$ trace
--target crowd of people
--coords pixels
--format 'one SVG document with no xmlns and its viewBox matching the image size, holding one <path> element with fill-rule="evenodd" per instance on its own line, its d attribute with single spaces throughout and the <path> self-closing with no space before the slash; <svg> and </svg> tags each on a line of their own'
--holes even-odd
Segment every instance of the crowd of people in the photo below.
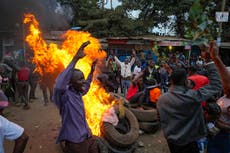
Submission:
<svg viewBox="0 0 230 153">
<path fill-rule="evenodd" d="M 11 52 L 7 52 L 3 57 L 3 58 L 0 64 L 0 84 L 1 88 L 4 92 L 8 98 L 10 102 L 11 102 L 17 106 L 19 106 L 23 105 L 23 109 L 30 109 L 30 105 L 29 102 L 31 102 L 35 99 L 37 99 L 36 94 L 36 89 L 38 84 L 42 91 L 44 105 L 47 105 L 50 101 L 51 103 L 51 99 L 53 92 L 53 87 L 55 80 L 55 79 L 58 74 L 51 74 L 45 73 L 47 74 L 41 75 L 35 71 L 36 66 L 31 62 L 30 61 L 20 60 L 16 59 Z"/>
<path fill-rule="evenodd" d="M 108 91 L 112 92 L 121 93 L 125 97 L 132 102 L 138 102 L 144 103 L 155 106 L 155 104 L 161 94 L 167 92 L 170 84 L 171 75 L 174 70 L 182 68 L 186 70 L 187 74 L 193 71 L 203 76 L 208 76 L 205 67 L 204 69 L 205 64 L 204 60 L 200 55 L 195 58 L 188 59 L 183 52 L 171 52 L 166 55 L 158 57 L 156 61 L 151 57 L 142 57 L 144 52 L 136 51 L 133 48 L 131 56 L 127 56 L 123 62 L 115 55 L 113 50 L 109 51 L 109 54 L 105 62 L 106 69 L 105 73 L 112 84 L 107 83 L 108 87 Z M 161 89 L 156 91 L 156 88 Z"/>
<path fill-rule="evenodd" d="M 132 54 L 123 61 L 121 61 L 112 50 L 104 62 L 103 75 L 98 75 L 98 79 L 102 82 L 108 92 L 117 92 L 122 94 L 128 100 L 130 104 L 147 105 L 158 109 L 159 119 L 163 132 L 171 153 L 230 153 L 230 73 L 226 68 L 218 54 L 219 49 L 214 41 L 209 44 L 200 44 L 201 54 L 195 62 L 187 60 L 184 54 L 178 52 L 169 54 L 165 59 L 159 58 L 156 62 L 152 58 L 144 60 L 141 55 L 136 50 L 132 50 Z M 1 68 L 7 69 L 1 73 L 2 97 L 0 93 L 0 107 L 1 113 L 8 104 L 8 99 L 12 97 L 8 87 L 10 84 L 14 92 L 13 101 L 24 103 L 23 108 L 28 109 L 30 99 L 35 98 L 35 90 L 37 82 L 43 91 L 45 106 L 49 101 L 53 101 L 56 105 L 62 118 L 61 130 L 57 139 L 57 144 L 64 141 L 67 152 L 76 153 L 95 153 L 99 152 L 97 146 L 87 123 L 82 96 L 88 92 L 97 61 L 96 59 L 92 64 L 91 71 L 86 80 L 81 70 L 74 68 L 78 60 L 86 56 L 83 49 L 91 43 L 89 41 L 82 44 L 67 67 L 61 73 L 57 74 L 53 77 L 53 82 L 48 82 L 52 85 L 46 87 L 49 83 L 45 83 L 46 79 L 33 72 L 34 68 L 30 67 L 24 63 L 20 63 L 18 67 L 11 63 L 13 61 L 3 57 L 3 62 Z M 23 128 L 1 116 L 0 122 L 4 125 L 12 127 L 8 129 L 13 131 L 13 135 L 1 132 L 2 138 L 7 138 L 11 140 L 15 140 L 15 150 L 22 153 L 26 145 L 28 138 Z M 47 96 L 47 88 L 50 90 L 50 97 Z M 12 73 L 5 73 L 6 70 Z M 42 82 L 39 83 L 39 77 Z"/>
<path fill-rule="evenodd" d="M 202 53 L 195 58 L 191 58 L 189 62 L 182 52 L 177 52 L 170 54 L 165 59 L 159 58 L 156 62 L 152 59 L 142 60 L 139 54 L 138 56 L 134 50 L 128 60 L 127 57 L 123 63 L 111 52 L 106 62 L 108 79 L 114 81 L 114 84 L 108 91 L 117 92 L 119 87 L 121 92 L 131 104 L 145 105 L 152 106 L 158 110 L 162 129 L 171 153 L 226 153 L 230 152 L 230 111 L 229 113 L 230 106 L 229 99 L 230 82 L 226 79 L 229 77 L 229 73 L 222 62 L 219 54 L 219 50 L 214 41 L 209 44 L 204 43 L 199 45 L 201 52 Z"/>
</svg>

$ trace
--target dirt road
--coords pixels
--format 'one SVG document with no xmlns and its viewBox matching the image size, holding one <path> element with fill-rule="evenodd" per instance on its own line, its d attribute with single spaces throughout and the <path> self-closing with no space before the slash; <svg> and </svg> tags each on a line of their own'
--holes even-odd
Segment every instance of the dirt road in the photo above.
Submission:
<svg viewBox="0 0 230 153">
<path fill-rule="evenodd" d="M 22 107 L 11 105 L 4 111 L 7 118 L 12 121 L 24 127 L 30 138 L 26 147 L 25 153 L 62 153 L 59 146 L 55 143 L 56 139 L 60 126 L 61 121 L 58 110 L 55 105 L 51 102 L 48 106 L 44 106 L 42 100 L 41 92 L 38 87 L 37 91 L 37 95 L 38 99 L 34 100 L 30 103 L 31 107 L 29 110 L 23 110 Z M 169 153 L 169 151 L 164 138 L 161 131 L 156 132 L 158 133 L 152 134 L 141 134 L 138 140 L 144 143 L 144 147 L 138 147 L 134 153 Z M 5 153 L 12 153 L 14 143 L 9 141 L 5 141 L 4 145 Z"/>
</svg>

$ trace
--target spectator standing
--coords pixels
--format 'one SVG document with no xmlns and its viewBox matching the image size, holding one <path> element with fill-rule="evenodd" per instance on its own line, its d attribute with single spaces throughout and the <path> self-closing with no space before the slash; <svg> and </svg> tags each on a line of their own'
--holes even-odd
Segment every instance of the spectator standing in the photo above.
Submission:
<svg viewBox="0 0 230 153">
<path fill-rule="evenodd" d="M 201 56 L 199 56 L 196 62 L 196 65 L 199 66 L 199 67 L 204 65 L 204 62 Z"/>
<path fill-rule="evenodd" d="M 136 81 L 141 78 L 142 78 L 143 82 L 144 95 L 143 102 L 143 103 L 150 104 L 150 92 L 149 92 L 152 88 L 152 86 L 158 84 L 159 80 L 159 73 L 157 68 L 155 68 L 159 66 L 156 66 L 154 61 L 153 60 L 149 60 L 147 64 L 147 67 L 144 68 L 141 73 L 134 78 L 134 81 Z"/>
<path fill-rule="evenodd" d="M 24 131 L 24 129 L 20 126 L 8 120 L 4 117 L 3 116 L 3 111 L 8 105 L 8 100 L 6 96 L 2 90 L 0 90 L 0 153 L 4 153 L 3 143 L 4 139 L 13 140 L 15 141 L 13 152 L 14 153 L 23 153 L 26 146 L 28 140 L 28 136 L 27 135 Z"/>
<path fill-rule="evenodd" d="M 221 84 L 220 79 L 215 66 L 213 62 L 210 62 L 211 58 L 208 55 L 208 50 L 217 49 L 216 47 L 214 48 L 210 48 L 207 50 L 202 50 L 203 54 L 203 58 L 205 58 L 206 62 L 207 70 L 209 75 L 208 76 L 210 83 L 202 87 L 197 90 L 189 89 L 187 86 L 187 74 L 186 70 L 182 69 L 177 69 L 172 72 L 171 77 L 171 83 L 169 91 L 161 96 L 158 101 L 157 107 L 160 117 L 161 126 L 165 137 L 168 143 L 169 148 L 171 153 L 199 153 L 199 150 L 197 140 L 206 136 L 207 132 L 203 112 L 201 105 L 201 102 L 206 100 L 210 98 L 221 90 Z"/>
<path fill-rule="evenodd" d="M 8 74 L 8 86 L 5 91 L 5 92 L 9 98 L 10 101 L 14 101 L 16 100 L 15 94 L 16 88 L 16 74 L 19 69 L 18 64 L 17 66 L 16 61 L 12 53 L 11 52 L 7 52 L 3 57 L 3 63 L 9 66 L 12 70 L 7 72 L 11 72 L 9 73 Z M 12 97 L 12 100 L 11 99 Z"/>
<path fill-rule="evenodd" d="M 138 78 L 142 77 L 143 79 L 144 87 L 151 86 L 157 84 L 159 81 L 159 73 L 157 68 L 156 67 L 158 66 L 156 66 L 154 61 L 153 60 L 149 60 L 147 66 L 148 67 L 145 67 L 139 75 L 134 78 Z"/>
<path fill-rule="evenodd" d="M 23 153 L 26 146 L 28 140 L 28 136 L 25 134 L 24 129 L 20 126 L 8 120 L 1 115 L 0 116 L 0 148 L 0 152 L 3 153 L 4 153 L 3 144 L 4 139 L 13 140 L 15 141 L 13 152 L 14 153 Z"/>
<path fill-rule="evenodd" d="M 106 72 L 107 76 L 108 74 L 108 78 L 113 85 L 109 87 L 113 87 L 109 89 L 110 92 L 114 92 L 117 93 L 118 91 L 119 86 L 120 82 L 116 80 L 118 79 L 116 79 L 117 77 L 117 66 L 116 62 L 115 62 L 113 57 L 110 55 L 107 60 L 106 62 L 105 60 Z"/>
<path fill-rule="evenodd" d="M 169 76 L 168 72 L 166 68 L 166 63 L 161 63 L 160 65 L 159 72 L 160 86 L 163 93 L 168 91 L 168 86 Z"/>
<path fill-rule="evenodd" d="M 53 90 L 53 86 L 55 81 L 55 79 L 51 77 L 52 75 L 53 74 L 48 74 L 46 73 L 45 75 L 40 77 L 40 79 L 39 84 L 42 91 L 43 99 L 45 107 L 46 106 L 48 105 L 49 101 L 52 101 Z"/>
<path fill-rule="evenodd" d="M 55 85 L 55 80 L 58 75 L 64 68 L 62 64 L 60 62 L 57 67 L 57 69 L 55 69 L 55 71 L 51 73 L 52 72 L 47 72 L 43 71 L 43 75 L 40 75 L 39 80 L 39 84 L 42 91 L 43 98 L 44 104 L 44 106 L 47 106 L 49 102 L 52 102 L 53 91 L 54 83 Z"/>
<path fill-rule="evenodd" d="M 179 60 L 183 62 L 184 64 L 186 60 L 185 54 L 184 56 L 183 52 L 180 52 L 179 55 Z"/>
<path fill-rule="evenodd" d="M 39 73 L 35 71 L 36 66 L 35 65 L 34 63 L 30 62 L 29 61 L 28 65 L 30 69 L 29 82 L 30 89 L 29 94 L 29 98 L 30 100 L 35 99 L 37 99 L 36 95 L 35 97 L 36 88 L 38 83 L 39 77 Z"/>
<path fill-rule="evenodd" d="M 221 114 L 220 118 L 216 121 L 216 125 L 220 130 L 220 131 L 217 135 L 212 138 L 209 139 L 208 144 L 208 148 L 207 153 L 229 153 L 230 151 L 230 83 L 229 79 L 230 77 L 230 73 L 225 66 L 222 61 L 219 55 L 219 53 L 215 43 L 214 41 L 212 45 L 210 46 L 214 48 L 213 50 L 212 48 L 210 55 L 212 58 L 215 64 L 220 75 L 223 87 L 223 90 L 224 96 L 219 99 L 218 99 L 217 103 L 221 108 L 222 111 Z"/>
<path fill-rule="evenodd" d="M 121 62 L 115 55 L 114 58 L 116 62 L 120 67 L 121 83 L 121 90 L 125 97 L 127 91 L 130 86 L 131 82 L 131 77 L 132 75 L 131 68 L 135 61 L 135 58 L 136 54 L 134 50 L 133 49 L 132 56 L 130 63 L 128 58 L 126 58 L 124 62 Z"/>
<path fill-rule="evenodd" d="M 30 108 L 29 103 L 29 96 L 28 98 L 29 90 L 29 81 L 30 69 L 26 66 L 24 62 L 20 63 L 20 68 L 18 72 L 17 72 L 16 91 L 15 95 L 16 94 L 15 98 L 16 96 L 16 102 L 19 102 L 24 103 L 23 109 L 24 107 L 24 109 L 28 109 Z"/>
<path fill-rule="evenodd" d="M 134 68 L 133 72 L 133 76 L 134 74 L 135 76 L 140 74 L 142 70 L 141 69 L 142 62 L 140 61 L 139 60 Z"/>
<path fill-rule="evenodd" d="M 96 62 L 93 62 L 91 69 L 92 70 L 85 81 L 84 75 L 82 71 L 78 69 L 74 69 L 75 65 L 77 61 L 85 56 L 84 49 L 90 42 L 88 41 L 83 43 L 75 55 L 70 63 L 62 73 L 58 75 L 54 88 L 53 100 L 56 104 L 60 112 L 62 119 L 62 126 L 59 135 L 57 139 L 57 143 L 60 143 L 61 141 L 65 141 L 65 147 L 67 152 L 74 153 L 98 153 L 98 149 L 87 123 L 86 118 L 82 96 L 86 94 L 90 88 L 90 84 L 92 80 L 93 73 L 95 68 Z"/>
</svg>

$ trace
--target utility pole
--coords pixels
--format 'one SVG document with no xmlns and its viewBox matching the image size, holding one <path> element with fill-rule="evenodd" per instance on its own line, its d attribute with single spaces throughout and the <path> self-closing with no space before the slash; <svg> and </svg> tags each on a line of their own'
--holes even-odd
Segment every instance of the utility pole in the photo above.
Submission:
<svg viewBox="0 0 230 153">
<path fill-rule="evenodd" d="M 113 0 L 110 0 L 110 2 L 111 10 L 113 8 L 112 1 Z"/>
<path fill-rule="evenodd" d="M 217 44 L 220 45 L 221 44 L 221 40 L 222 26 L 222 22 L 219 22 L 219 26 L 217 40 Z M 225 8 L 226 2 L 226 0 L 222 0 L 221 8 L 221 12 L 223 12 Z"/>
</svg>

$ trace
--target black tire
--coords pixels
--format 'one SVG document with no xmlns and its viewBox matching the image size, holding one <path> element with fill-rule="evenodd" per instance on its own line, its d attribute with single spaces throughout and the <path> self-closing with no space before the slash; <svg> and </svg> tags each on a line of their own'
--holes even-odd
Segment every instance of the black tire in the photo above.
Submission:
<svg viewBox="0 0 230 153">
<path fill-rule="evenodd" d="M 111 94 L 114 98 L 119 99 L 123 99 L 121 100 L 125 103 L 123 104 L 127 103 L 126 104 L 130 102 L 124 97 L 116 93 L 112 92 L 110 92 L 110 96 Z"/>
<path fill-rule="evenodd" d="M 138 122 L 136 118 L 131 111 L 124 107 L 125 111 L 125 115 L 124 119 L 119 119 L 119 122 L 125 120 L 123 121 L 129 125 L 122 126 L 124 127 L 118 129 L 116 125 L 116 127 L 112 125 L 113 124 L 107 122 L 103 122 L 101 126 L 101 132 L 104 138 L 111 144 L 121 147 L 126 147 L 132 144 L 138 139 L 139 135 L 139 126 Z M 114 106 L 115 110 L 115 111 L 118 115 L 118 105 Z M 128 129 L 125 129 L 126 128 Z"/>
<path fill-rule="evenodd" d="M 159 121 L 155 121 L 153 122 L 139 122 L 139 126 L 141 130 L 142 130 L 146 133 L 151 133 L 152 134 L 156 132 L 157 132 L 160 127 L 160 122 Z"/>
<path fill-rule="evenodd" d="M 155 108 L 150 108 L 140 107 L 143 109 L 139 109 L 137 106 L 137 108 L 129 107 L 129 110 L 134 114 L 138 121 L 143 122 L 150 122 L 158 120 L 157 111 Z"/>
<path fill-rule="evenodd" d="M 95 141 L 97 144 L 99 151 L 99 153 L 108 153 L 109 151 L 107 146 L 104 141 L 104 139 L 100 137 L 94 136 Z"/>
<path fill-rule="evenodd" d="M 110 145 L 109 142 L 104 139 L 103 138 L 104 143 L 107 147 L 108 149 L 108 153 L 132 153 L 136 150 L 137 146 L 137 144 L 135 143 L 124 148 L 122 148 L 115 146 Z"/>
</svg>

